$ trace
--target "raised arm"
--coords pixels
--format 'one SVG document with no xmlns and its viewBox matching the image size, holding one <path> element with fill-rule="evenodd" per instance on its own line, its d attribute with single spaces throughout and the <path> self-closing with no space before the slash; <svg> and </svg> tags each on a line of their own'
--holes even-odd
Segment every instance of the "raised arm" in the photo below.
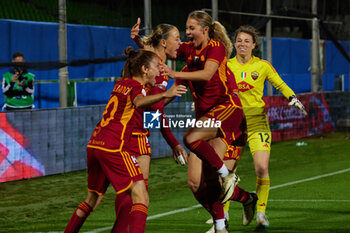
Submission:
<svg viewBox="0 0 350 233">
<path fill-rule="evenodd" d="M 144 43 L 143 45 L 142 39 L 139 34 L 139 29 L 140 31 L 139 27 L 140 27 L 141 20 L 139 17 L 137 20 L 137 23 L 132 27 L 130 35 L 133 40 L 137 45 L 140 48 L 144 48 Z"/>
</svg>

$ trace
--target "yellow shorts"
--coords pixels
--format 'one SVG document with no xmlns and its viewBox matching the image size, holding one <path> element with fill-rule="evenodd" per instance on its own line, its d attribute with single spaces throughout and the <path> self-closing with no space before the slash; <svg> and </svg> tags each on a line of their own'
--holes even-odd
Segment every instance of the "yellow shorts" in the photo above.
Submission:
<svg viewBox="0 0 350 233">
<path fill-rule="evenodd" d="M 265 151 L 270 154 L 271 146 L 271 132 L 266 114 L 261 114 L 257 115 L 246 115 L 247 123 L 248 137 L 247 141 L 252 155 L 254 155 L 255 152 L 260 151 Z"/>
<path fill-rule="evenodd" d="M 254 155 L 255 152 L 260 151 L 265 151 L 268 153 L 270 153 L 271 147 L 271 132 L 265 131 L 259 132 L 255 131 L 253 132 L 248 132 L 248 141 L 250 150 L 252 155 Z"/>
</svg>

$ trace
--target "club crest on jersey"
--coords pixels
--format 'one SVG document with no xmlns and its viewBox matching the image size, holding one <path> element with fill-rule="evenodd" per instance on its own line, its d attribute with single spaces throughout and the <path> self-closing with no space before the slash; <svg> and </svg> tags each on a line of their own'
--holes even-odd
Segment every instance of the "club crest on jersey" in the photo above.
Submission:
<svg viewBox="0 0 350 233">
<path fill-rule="evenodd" d="M 162 90 L 166 90 L 168 82 L 166 81 L 164 81 L 160 84 L 156 84 L 155 86 Z"/>
<path fill-rule="evenodd" d="M 247 76 L 246 72 L 241 72 L 241 78 L 244 80 L 246 77 Z"/>
<path fill-rule="evenodd" d="M 251 73 L 251 76 L 253 80 L 254 80 L 258 79 L 259 75 L 259 73 L 255 71 Z"/>
<path fill-rule="evenodd" d="M 194 56 L 194 61 L 199 61 L 199 56 Z"/>
</svg>

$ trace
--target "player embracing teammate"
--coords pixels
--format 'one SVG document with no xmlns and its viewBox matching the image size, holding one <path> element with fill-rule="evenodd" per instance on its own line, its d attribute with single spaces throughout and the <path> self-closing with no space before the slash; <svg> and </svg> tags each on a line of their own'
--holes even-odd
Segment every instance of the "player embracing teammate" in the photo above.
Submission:
<svg viewBox="0 0 350 233">
<path fill-rule="evenodd" d="M 153 86 L 156 82 L 155 78 L 159 73 L 159 58 L 154 52 L 143 50 L 134 51 L 130 46 L 124 51 L 128 57 L 123 69 L 123 74 L 124 78 L 116 82 L 104 112 L 101 120 L 97 125 L 89 141 L 87 148 L 88 184 L 88 193 L 86 199 L 77 207 L 68 223 L 64 232 L 78 232 L 81 227 L 94 208 L 97 203 L 98 198 L 105 193 L 110 183 L 117 193 L 117 196 L 126 193 L 130 196 L 132 202 L 126 208 L 121 208 L 119 214 L 130 216 L 128 223 L 129 233 L 143 233 L 145 230 L 149 199 L 143 175 L 139 165 L 135 157 L 131 155 L 131 151 L 125 147 L 132 134 L 136 121 L 135 109 L 150 106 L 155 103 L 164 99 L 180 96 L 186 92 L 186 88 L 183 86 L 170 88 L 168 91 L 153 95 L 148 95 L 145 89 L 145 85 L 149 85 Z M 119 219 L 118 215 L 115 218 Z"/>
<path fill-rule="evenodd" d="M 231 148 L 231 144 L 244 134 L 244 119 L 242 106 L 237 94 L 237 88 L 232 73 L 227 66 L 227 59 L 230 55 L 232 50 L 232 44 L 226 33 L 225 28 L 217 21 L 213 22 L 209 14 L 203 11 L 194 11 L 189 14 L 186 24 L 186 34 L 190 41 L 186 43 L 182 43 L 178 51 L 178 56 L 185 56 L 187 65 L 182 72 L 176 72 L 163 65 L 164 69 L 169 76 L 176 79 L 176 83 L 189 86 L 193 96 L 197 121 L 205 121 L 209 119 L 214 119 L 221 122 L 221 128 L 201 128 L 197 127 L 191 128 L 184 134 L 184 143 L 191 152 L 188 164 L 188 184 L 195 197 L 212 216 L 216 226 L 209 232 L 227 232 L 227 222 L 224 215 L 223 203 L 232 199 L 247 204 L 249 212 L 247 217 L 251 220 L 254 213 L 256 198 L 253 194 L 248 193 L 237 186 L 239 179 L 235 172 L 237 153 L 238 147 Z M 230 158 L 225 165 L 223 160 L 225 156 Z"/>
</svg>

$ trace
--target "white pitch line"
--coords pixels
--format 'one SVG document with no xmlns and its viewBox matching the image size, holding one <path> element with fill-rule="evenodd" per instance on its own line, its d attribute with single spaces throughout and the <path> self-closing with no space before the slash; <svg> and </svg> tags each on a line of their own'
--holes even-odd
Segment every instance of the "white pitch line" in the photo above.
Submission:
<svg viewBox="0 0 350 233">
<path fill-rule="evenodd" d="M 270 186 L 270 191 L 271 190 L 279 188 L 296 184 L 301 183 L 318 179 L 331 176 L 336 175 L 350 171 L 350 168 L 346 169 L 345 169 L 338 171 L 334 172 L 325 174 L 323 175 L 313 177 L 304 179 L 291 182 L 286 183 L 284 184 L 278 185 L 271 187 Z"/>
<path fill-rule="evenodd" d="M 350 202 L 350 200 L 270 200 L 269 198 L 268 202 Z"/>
<path fill-rule="evenodd" d="M 277 189 L 279 188 L 288 186 L 305 182 L 320 179 L 322 178 L 340 174 L 350 171 L 350 168 L 346 169 L 345 169 L 330 173 L 329 173 L 322 175 L 317 176 L 290 182 L 283 184 L 270 187 L 270 190 Z M 188 211 L 199 208 L 202 206 L 199 204 L 186 208 L 184 208 L 164 213 L 151 216 L 148 217 L 147 220 L 157 219 L 158 218 L 169 215 Z M 99 228 L 91 231 L 85 232 L 88 233 L 98 233 L 103 231 L 110 230 L 113 228 L 111 227 L 106 227 L 102 228 Z M 281 200 L 279 201 L 284 201 L 282 200 Z"/>
</svg>

